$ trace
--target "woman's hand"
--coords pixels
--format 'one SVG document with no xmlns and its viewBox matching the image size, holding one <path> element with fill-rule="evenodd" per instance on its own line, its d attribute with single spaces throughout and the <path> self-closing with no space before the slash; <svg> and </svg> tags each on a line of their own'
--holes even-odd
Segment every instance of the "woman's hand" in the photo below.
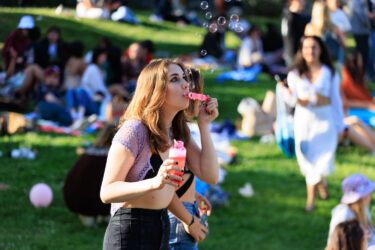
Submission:
<svg viewBox="0 0 375 250">
<path fill-rule="evenodd" d="M 195 242 L 199 242 L 205 239 L 206 235 L 207 232 L 208 234 L 208 229 L 203 225 L 200 223 L 200 219 L 198 217 L 194 216 L 194 221 L 192 225 L 190 225 L 190 226 L 184 223 L 183 224 L 186 232 L 191 235 L 194 239 Z"/>
<path fill-rule="evenodd" d="M 205 214 L 206 212 L 207 216 L 209 216 L 211 215 L 212 207 L 210 203 L 206 197 L 197 192 L 195 194 L 195 198 L 198 204 L 198 208 L 200 215 L 201 216 Z"/>
<path fill-rule="evenodd" d="M 198 116 L 198 124 L 200 125 L 204 124 L 208 124 L 217 118 L 219 114 L 218 109 L 218 103 L 216 98 L 209 98 L 200 108 Z"/>
<path fill-rule="evenodd" d="M 174 180 L 180 182 L 182 182 L 182 177 L 173 174 L 173 172 L 175 171 L 182 172 L 183 174 L 183 170 L 176 166 L 174 165 L 176 164 L 174 160 L 168 159 L 163 162 L 163 163 L 160 167 L 157 175 L 153 179 L 153 188 L 156 189 L 162 189 L 165 185 L 166 184 L 170 185 L 174 187 L 178 187 L 180 186 L 171 180 Z M 175 170 L 173 171 L 169 171 L 171 170 Z"/>
</svg>

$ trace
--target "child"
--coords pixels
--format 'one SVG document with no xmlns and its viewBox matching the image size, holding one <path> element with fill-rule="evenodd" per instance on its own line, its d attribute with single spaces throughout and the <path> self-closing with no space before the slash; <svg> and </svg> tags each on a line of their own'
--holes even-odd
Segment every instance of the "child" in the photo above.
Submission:
<svg viewBox="0 0 375 250">
<path fill-rule="evenodd" d="M 334 230 L 339 223 L 346 221 L 353 218 L 358 220 L 361 226 L 364 230 L 368 240 L 368 247 L 375 244 L 375 233 L 373 224 L 371 220 L 371 216 L 370 211 L 368 206 L 370 205 L 372 192 L 374 191 L 375 187 L 375 183 L 371 181 L 361 174 L 353 174 L 343 180 L 342 185 L 343 195 L 341 200 L 341 204 L 337 205 L 332 211 L 332 216 L 330 224 L 329 236 L 328 240 L 329 246 L 333 239 L 332 235 Z"/>
</svg>

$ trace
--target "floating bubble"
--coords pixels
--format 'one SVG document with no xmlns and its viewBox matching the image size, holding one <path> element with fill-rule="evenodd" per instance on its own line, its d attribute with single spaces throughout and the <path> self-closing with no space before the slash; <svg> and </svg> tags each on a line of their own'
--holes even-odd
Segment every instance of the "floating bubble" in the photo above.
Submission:
<svg viewBox="0 0 375 250">
<path fill-rule="evenodd" d="M 244 27 L 240 24 L 238 22 L 235 28 L 235 32 L 236 32 L 240 33 L 244 31 Z"/>
<path fill-rule="evenodd" d="M 230 21 L 237 22 L 239 21 L 239 16 L 236 14 L 232 14 L 230 17 Z"/>
<path fill-rule="evenodd" d="M 211 12 L 207 12 L 205 15 L 206 19 L 211 19 L 212 17 L 212 13 Z"/>
<path fill-rule="evenodd" d="M 217 21 L 218 24 L 221 25 L 225 25 L 226 21 L 225 17 L 221 16 L 220 16 Z"/>
<path fill-rule="evenodd" d="M 225 2 L 229 2 L 228 3 L 232 1 L 230 0 L 225 0 Z"/>
<path fill-rule="evenodd" d="M 203 49 L 202 51 L 201 49 L 201 54 L 202 56 L 206 56 L 207 55 L 207 51 Z"/>
<path fill-rule="evenodd" d="M 215 33 L 218 29 L 218 27 L 216 23 L 213 23 L 209 25 L 209 30 L 211 33 Z"/>
<path fill-rule="evenodd" d="M 209 26 L 208 22 L 203 22 L 202 26 L 205 28 L 208 28 L 208 24 Z"/>
<path fill-rule="evenodd" d="M 200 3 L 201 9 L 205 10 L 208 9 L 209 5 L 207 1 L 203 1 Z"/>
<path fill-rule="evenodd" d="M 233 21 L 229 21 L 229 25 L 228 26 L 230 30 L 235 30 L 236 26 L 237 23 Z"/>
</svg>

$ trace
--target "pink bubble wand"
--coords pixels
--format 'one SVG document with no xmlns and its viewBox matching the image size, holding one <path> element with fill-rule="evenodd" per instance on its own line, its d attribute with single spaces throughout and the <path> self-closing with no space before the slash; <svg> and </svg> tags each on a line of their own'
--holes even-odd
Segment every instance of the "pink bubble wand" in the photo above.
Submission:
<svg viewBox="0 0 375 250">
<path fill-rule="evenodd" d="M 190 92 L 185 96 L 188 97 L 190 99 L 195 100 L 206 101 L 210 99 L 209 97 L 203 94 L 193 93 L 195 92 Z"/>
</svg>

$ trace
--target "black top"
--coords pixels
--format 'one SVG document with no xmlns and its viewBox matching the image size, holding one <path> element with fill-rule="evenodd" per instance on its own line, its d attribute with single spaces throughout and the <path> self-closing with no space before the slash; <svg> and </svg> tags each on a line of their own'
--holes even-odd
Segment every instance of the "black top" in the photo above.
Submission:
<svg viewBox="0 0 375 250">
<path fill-rule="evenodd" d="M 152 178 L 156 176 L 159 170 L 159 169 L 163 162 L 162 159 L 159 154 L 152 154 L 151 159 L 150 157 L 150 162 L 152 166 L 152 169 L 149 170 L 144 178 L 144 179 L 148 179 Z"/>
<path fill-rule="evenodd" d="M 159 170 L 161 165 L 162 165 L 163 161 L 159 154 L 152 154 L 151 159 L 150 157 L 150 162 L 152 166 L 152 169 L 149 170 L 144 178 L 144 179 L 148 179 L 152 178 L 156 176 Z M 187 167 L 186 161 L 185 164 L 184 173 L 189 173 L 191 174 L 188 179 L 176 192 L 178 196 L 179 197 L 180 197 L 185 193 L 192 183 L 194 178 L 194 175 Z"/>
</svg>

